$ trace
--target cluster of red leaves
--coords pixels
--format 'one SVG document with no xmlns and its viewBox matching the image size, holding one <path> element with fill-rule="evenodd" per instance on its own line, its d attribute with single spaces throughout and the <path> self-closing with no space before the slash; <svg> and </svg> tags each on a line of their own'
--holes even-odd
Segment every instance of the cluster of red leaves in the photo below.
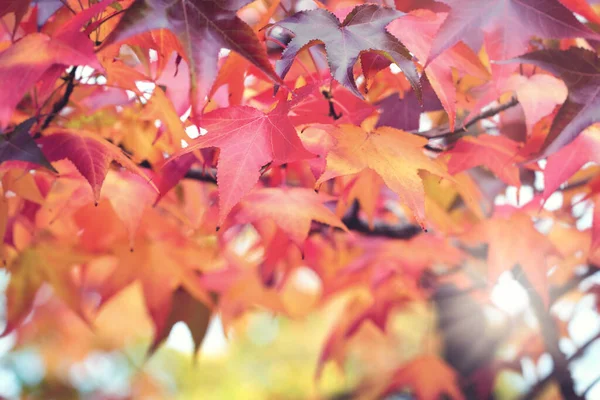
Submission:
<svg viewBox="0 0 600 400">
<path fill-rule="evenodd" d="M 319 368 L 329 359 L 342 360 L 348 340 L 368 321 L 385 332 L 391 312 L 429 299 L 433 291 L 426 278 L 467 288 L 484 278 L 490 288 L 501 274 L 518 265 L 546 307 L 551 303 L 549 288 L 576 276 L 576 266 L 593 264 L 600 248 L 600 213 L 595 205 L 592 229 L 577 230 L 574 205 L 600 203 L 600 171 L 586 164 L 600 159 L 600 61 L 596 52 L 600 35 L 577 20 L 573 11 L 596 23 L 600 18 L 588 2 L 572 0 L 460 0 L 383 2 L 379 5 L 337 1 L 313 2 L 313 9 L 299 10 L 300 2 L 232 0 L 44 0 L 30 1 L 6 0 L 0 6 L 0 150 L 2 259 L 10 274 L 6 334 L 20 328 L 34 306 L 36 292 L 45 284 L 78 316 L 92 325 L 99 310 L 114 296 L 133 282 L 139 282 L 155 329 L 152 351 L 163 341 L 175 322 L 185 320 L 200 343 L 211 314 L 219 312 L 225 324 L 257 306 L 291 317 L 303 310 L 283 295 L 296 268 L 311 268 L 321 280 L 315 306 L 354 288 L 366 288 L 370 298 L 353 301 L 324 346 Z M 461 399 L 456 374 L 440 360 L 428 354 L 395 372 L 378 393 L 412 387 L 419 398 L 434 399 L 442 394 Z M 532 186 L 534 198 L 522 207 L 497 206 L 494 200 L 508 187 Z M 542 204 L 556 191 L 562 192 L 563 205 L 550 212 Z M 420 376 L 427 367 L 438 371 L 435 383 Z M 552 221 L 552 230 L 540 231 L 539 221 Z M 434 126 L 419 130 L 423 116 Z M 485 268 L 476 268 L 478 259 L 488 260 Z"/>
</svg>

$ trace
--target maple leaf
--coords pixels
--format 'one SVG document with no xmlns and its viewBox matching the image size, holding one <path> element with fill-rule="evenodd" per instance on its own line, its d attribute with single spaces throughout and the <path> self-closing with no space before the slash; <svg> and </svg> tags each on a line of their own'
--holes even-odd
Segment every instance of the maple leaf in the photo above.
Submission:
<svg viewBox="0 0 600 400">
<path fill-rule="evenodd" d="M 212 292 L 218 293 L 219 297 L 219 308 L 223 326 L 226 332 L 232 320 L 239 316 L 244 309 L 252 309 L 257 306 L 271 310 L 278 313 L 284 314 L 286 311 L 285 306 L 277 290 L 264 285 L 255 269 L 246 267 L 249 265 L 243 265 L 243 267 L 232 266 L 216 271 L 203 274 L 200 279 L 204 287 Z M 247 264 L 242 261 L 238 260 L 243 264 Z"/>
<path fill-rule="evenodd" d="M 375 107 L 365 101 L 358 98 L 351 93 L 343 89 L 339 84 L 330 90 L 323 90 L 323 87 L 330 86 L 328 82 L 314 82 L 306 85 L 294 91 L 294 96 L 291 102 L 289 118 L 295 125 L 317 123 L 321 123 L 326 124 L 335 121 L 338 123 L 348 123 L 359 124 L 375 111 Z M 338 114 L 334 115 L 337 107 L 341 110 Z"/>
<path fill-rule="evenodd" d="M 84 131 L 77 131 L 61 130 L 48 136 L 44 136 L 38 140 L 47 159 L 51 161 L 57 161 L 63 159 L 69 159 L 87 180 L 92 188 L 95 199 L 99 201 L 101 188 L 111 163 L 115 161 L 132 172 L 143 177 L 158 191 L 142 170 L 125 155 L 122 150 L 100 137 Z"/>
<path fill-rule="evenodd" d="M 0 84 L 3 89 L 0 93 L 0 128 L 6 127 L 10 120 L 14 109 L 24 96 L 43 75 L 47 71 L 53 67 L 60 67 L 60 72 L 65 66 L 74 65 L 87 65 L 95 69 L 103 70 L 95 55 L 92 42 L 80 29 L 89 19 L 108 5 L 111 0 L 104 0 L 81 12 L 63 25 L 51 36 L 41 33 L 32 33 L 19 40 L 0 53 Z"/>
<path fill-rule="evenodd" d="M 15 14 L 17 25 L 25 15 L 31 3 L 37 4 L 37 16 L 36 20 L 38 27 L 43 25 L 51 15 L 64 5 L 61 0 L 5 0 L 0 6 L 0 17 L 12 12 L 16 13 Z"/>
<path fill-rule="evenodd" d="M 449 399 L 460 400 L 464 399 L 458 383 L 458 374 L 448 364 L 438 357 L 433 355 L 422 355 L 409 362 L 404 366 L 397 370 L 392 378 L 392 382 L 384 393 L 389 394 L 406 387 L 411 388 L 417 399 L 424 400 L 437 400 L 448 395 Z"/>
<path fill-rule="evenodd" d="M 270 163 L 280 164 L 313 157 L 303 146 L 293 126 L 287 116 L 287 105 L 281 104 L 267 114 L 250 107 L 241 106 L 218 109 L 203 116 L 202 127 L 207 130 L 206 134 L 193 140 L 187 148 L 181 150 L 168 159 L 167 163 L 193 151 L 209 147 L 217 147 L 221 149 L 217 168 L 217 181 L 219 189 L 220 206 L 219 219 L 221 225 L 233 206 L 239 202 L 254 186 L 259 178 L 261 168 Z"/>
<path fill-rule="evenodd" d="M 526 51 L 531 36 L 538 36 L 546 38 L 574 38 L 579 37 L 598 40 L 600 35 L 590 30 L 580 23 L 572 13 L 557 0 L 444 0 L 451 8 L 446 19 L 438 31 L 432 44 L 427 65 L 443 52 L 461 40 L 474 50 L 478 50 L 485 36 L 486 50 L 491 60 L 505 60 L 519 55 Z M 502 69 L 503 66 L 492 65 L 492 71 Z M 504 73 L 494 73 L 498 79 L 504 77 Z"/>
<path fill-rule="evenodd" d="M 354 206 L 354 201 L 358 201 L 361 211 L 365 213 L 370 229 L 373 229 L 375 225 L 375 213 L 378 205 L 381 189 L 384 184 L 380 176 L 370 169 L 366 169 L 360 173 L 348 183 L 340 195 L 336 209 L 336 214 L 342 218 L 348 210 L 352 210 Z"/>
<path fill-rule="evenodd" d="M 313 220 L 346 230 L 347 229 L 340 219 L 321 203 L 333 200 L 331 197 L 315 193 L 312 189 L 298 188 L 263 188 L 252 192 L 245 197 L 242 203 L 243 219 L 250 221 L 271 218 L 282 230 L 288 234 L 291 240 L 301 247 L 309 233 L 311 220 Z"/>
<path fill-rule="evenodd" d="M 417 286 L 414 280 L 406 279 L 402 276 L 396 276 L 392 274 L 383 273 L 384 277 L 377 277 L 372 279 L 371 289 L 374 294 L 373 304 L 367 307 L 364 311 L 351 321 L 345 332 L 347 338 L 356 334 L 364 323 L 369 321 L 383 332 L 387 332 L 388 321 L 392 311 L 423 299 L 422 293 Z"/>
<path fill-rule="evenodd" d="M 419 170 L 425 170 L 444 178 L 451 179 L 441 164 L 423 154 L 423 148 L 427 143 L 427 139 L 388 127 L 382 127 L 372 131 L 367 131 L 360 127 L 349 125 L 342 125 L 329 131 L 338 143 L 328 152 L 326 170 L 317 181 L 316 185 L 338 176 L 348 175 L 357 173 L 366 168 L 374 170 L 384 181 L 387 186 L 399 195 L 400 199 L 414 214 L 416 219 L 423 228 L 426 224 L 424 206 L 425 195 L 422 182 L 419 176 Z"/>
<path fill-rule="evenodd" d="M 29 133 L 36 121 L 36 118 L 30 118 L 15 127 L 13 131 L 7 134 L 0 136 L 0 163 L 11 160 L 25 161 L 37 164 L 45 167 L 54 172 L 59 172 L 50 164 Z"/>
<path fill-rule="evenodd" d="M 153 322 L 158 340 L 164 333 L 169 320 L 169 315 L 173 313 L 172 306 L 173 292 L 181 286 L 196 299 L 210 305 L 213 301 L 201 286 L 196 273 L 198 263 L 211 261 L 212 248 L 195 245 L 182 236 L 177 225 L 161 216 L 154 208 L 146 208 L 141 219 L 142 226 L 135 237 L 135 242 L 132 247 L 118 235 L 118 230 L 113 227 L 119 218 L 107 200 L 103 199 L 97 207 L 92 208 L 88 205 L 77 212 L 77 225 L 84 231 L 80 238 L 89 251 L 102 252 L 111 256 L 95 261 L 103 270 L 110 271 L 98 286 L 97 293 L 100 299 L 100 305 L 104 304 L 131 283 L 137 281 L 141 284 L 146 308 Z"/>
<path fill-rule="evenodd" d="M 414 65 L 411 61 L 412 57 L 406 48 L 392 35 L 384 28 L 403 13 L 396 10 L 367 4 L 355 7 L 341 23 L 335 15 L 324 9 L 318 9 L 300 12 L 274 24 L 294 33 L 294 37 L 288 44 L 282 54 L 282 58 L 276 64 L 276 69 L 282 78 L 286 76 L 298 52 L 306 46 L 320 42 L 324 43 L 331 73 L 334 79 L 350 90 L 357 96 L 362 99 L 362 95 L 358 89 L 353 74 L 353 67 L 362 52 L 371 51 L 378 52 L 397 64 L 402 70 L 417 93 L 417 98 L 421 99 L 421 89 L 419 81 L 419 76 Z"/>
<path fill-rule="evenodd" d="M 156 183 L 159 193 L 155 200 L 155 205 L 182 179 L 189 170 L 193 164 L 199 161 L 193 153 L 189 153 L 167 163 L 159 172 L 153 180 Z"/>
<path fill-rule="evenodd" d="M 130 245 L 134 245 L 135 236 L 146 208 L 153 204 L 157 195 L 156 191 L 149 185 L 146 178 L 132 174 L 126 171 L 111 171 L 106 175 L 106 179 L 103 183 L 103 196 L 109 199 L 115 212 L 124 223 L 129 233 Z"/>
<path fill-rule="evenodd" d="M 370 269 L 380 274 L 384 269 L 396 271 L 412 278 L 419 278 L 424 271 L 434 265 L 457 266 L 464 260 L 464 254 L 458 249 L 452 246 L 450 242 L 442 238 L 429 235 L 420 235 L 410 240 L 387 240 L 364 238 L 360 241 L 361 247 L 365 250 L 364 254 L 348 264 L 344 269 L 344 273 L 352 274 L 362 270 Z M 427 252 L 428 248 L 440 249 L 436 252 Z"/>
<path fill-rule="evenodd" d="M 196 114 L 200 115 L 207 96 L 217 75 L 218 54 L 221 48 L 225 48 L 236 51 L 257 66 L 268 76 L 276 82 L 282 82 L 273 70 L 266 53 L 251 27 L 236 16 L 235 11 L 249 2 L 248 0 L 219 0 L 215 1 L 203 0 L 136 0 L 126 11 L 123 17 L 110 35 L 103 43 L 103 47 L 123 41 L 137 34 L 156 29 L 168 29 L 176 35 L 184 48 L 190 68 L 192 106 Z"/>
<path fill-rule="evenodd" d="M 176 323 L 181 321 L 185 323 L 190 331 L 194 342 L 194 355 L 196 354 L 202 342 L 208 328 L 211 315 L 211 309 L 188 293 L 186 290 L 180 287 L 173 293 L 170 306 L 171 308 L 164 326 L 161 331 L 156 332 L 152 343 L 148 351 L 151 355 L 157 349 L 164 340 L 166 340 L 171 331 L 171 329 Z"/>
<path fill-rule="evenodd" d="M 182 140 L 189 140 L 189 136 L 186 134 L 180 119 L 172 103 L 170 102 L 165 93 L 160 87 L 156 87 L 151 97 L 145 105 L 145 110 L 160 119 L 164 125 L 164 127 L 168 132 L 172 143 L 178 146 L 180 145 Z M 161 129 L 154 140 L 155 143 L 161 136 L 163 131 Z"/>
<path fill-rule="evenodd" d="M 559 188 L 561 184 L 565 182 L 569 179 L 588 162 L 600 162 L 600 128 L 596 126 L 592 126 L 584 131 L 579 137 L 569 144 L 547 158 L 547 163 L 544 169 L 544 187 L 543 198 L 546 199 Z"/>
<path fill-rule="evenodd" d="M 5 191 L 10 191 L 23 198 L 38 204 L 44 203 L 44 197 L 42 194 L 33 174 L 26 169 L 21 170 L 16 168 L 7 171 L 2 177 L 2 186 Z"/>
<path fill-rule="evenodd" d="M 594 10 L 590 5 L 587 0 L 559 0 L 560 2 L 574 12 L 582 16 L 592 23 L 600 24 L 600 17 Z"/>
<path fill-rule="evenodd" d="M 7 324 L 2 336 L 14 330 L 31 309 L 34 303 L 35 295 L 39 288 L 46 282 L 52 286 L 58 296 L 74 311 L 85 320 L 85 316 L 81 307 L 81 300 L 79 292 L 71 273 L 72 268 L 87 261 L 88 257 L 78 252 L 74 249 L 59 245 L 48 243 L 32 247 L 25 250 L 9 265 L 8 270 L 12 275 L 7 290 Z"/>
<path fill-rule="evenodd" d="M 450 130 L 454 129 L 456 114 L 456 99 L 455 70 L 462 74 L 473 76 L 486 81 L 490 76 L 474 52 L 463 43 L 457 43 L 446 52 L 431 62 L 425 67 L 424 72 L 448 115 L 449 119 Z M 426 60 L 431 48 L 433 40 L 444 18 L 444 14 L 436 14 L 428 10 L 417 10 L 391 23 L 388 30 L 403 42 L 419 60 Z"/>
<path fill-rule="evenodd" d="M 0 83 L 4 89 L 0 94 L 0 127 L 4 127 L 9 123 L 13 110 L 25 94 L 45 72 L 53 65 L 89 65 L 101 69 L 95 57 L 91 43 L 88 38 L 89 45 L 87 49 L 75 49 L 65 42 L 53 39 L 43 33 L 28 35 L 0 53 Z M 81 48 L 86 42 L 80 41 L 83 39 L 78 38 Z"/>
<path fill-rule="evenodd" d="M 509 185 L 520 187 L 519 169 L 516 164 L 524 159 L 518 155 L 520 147 L 518 143 L 513 141 L 503 136 L 493 136 L 486 134 L 475 137 L 464 137 L 458 140 L 456 144 L 451 150 L 446 153 L 450 156 L 448 163 L 448 172 L 454 174 L 478 166 L 484 165 L 503 181 Z"/>
<path fill-rule="evenodd" d="M 548 281 L 548 271 L 547 258 L 551 255 L 557 254 L 557 250 L 547 236 L 536 230 L 530 217 L 522 211 L 514 210 L 501 210 L 492 218 L 485 221 L 482 227 L 486 240 L 489 245 L 488 254 L 488 279 L 489 283 L 495 283 L 501 274 L 516 265 L 520 266 L 531 284 L 546 306 L 549 304 Z"/>
<path fill-rule="evenodd" d="M 574 140 L 586 127 L 600 121 L 600 61 L 596 53 L 580 48 L 571 48 L 565 51 L 555 50 L 546 50 L 529 53 L 516 58 L 512 60 L 536 65 L 560 77 L 568 87 L 568 95 L 566 100 L 559 110 L 553 122 L 549 132 L 540 151 L 539 157 L 545 157 L 557 151 Z"/>
<path fill-rule="evenodd" d="M 386 126 L 408 131 L 415 131 L 419 129 L 420 116 L 422 112 L 438 110 L 442 108 L 440 101 L 432 89 L 430 84 L 426 81 L 422 88 L 422 106 L 413 90 L 405 94 L 402 98 L 396 93 L 385 98 L 377 104 L 381 113 L 376 127 L 382 126 Z"/>
<path fill-rule="evenodd" d="M 552 112 L 556 105 L 563 104 L 567 96 L 567 89 L 561 81 L 551 76 L 542 74 L 537 74 L 528 78 L 521 75 L 514 75 L 509 78 L 506 85 L 506 89 L 514 90 L 519 103 L 523 108 L 528 133 L 531 134 L 534 126 L 538 121 Z"/>
</svg>

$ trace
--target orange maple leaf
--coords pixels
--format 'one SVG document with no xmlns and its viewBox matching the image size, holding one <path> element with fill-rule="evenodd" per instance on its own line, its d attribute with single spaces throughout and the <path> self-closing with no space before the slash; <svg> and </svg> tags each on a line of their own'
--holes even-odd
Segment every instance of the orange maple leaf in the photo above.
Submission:
<svg viewBox="0 0 600 400">
<path fill-rule="evenodd" d="M 426 156 L 423 151 L 423 147 L 427 144 L 427 139 L 399 130 L 387 127 L 382 127 L 370 132 L 360 127 L 349 125 L 342 125 L 338 128 L 332 127 L 330 133 L 337 141 L 336 145 L 328 151 L 326 170 L 317 181 L 316 186 L 335 177 L 357 173 L 367 168 L 374 170 L 384 181 L 387 186 L 399 195 L 400 199 L 412 210 L 417 221 L 424 229 L 425 225 L 425 194 L 421 177 L 418 170 L 426 170 L 438 176 L 452 180 L 441 163 Z"/>
<path fill-rule="evenodd" d="M 263 188 L 252 192 L 242 201 L 242 214 L 240 218 L 249 221 L 271 218 L 284 232 L 288 234 L 291 240 L 301 247 L 309 233 L 311 221 L 313 220 L 348 231 L 340 219 L 321 203 L 333 200 L 333 198 L 322 194 L 316 194 L 312 189 L 298 188 Z"/>
<path fill-rule="evenodd" d="M 458 385 L 458 375 L 450 366 L 437 356 L 431 355 L 423 355 L 414 359 L 398 370 L 392 379 L 392 382 L 386 391 L 387 394 L 406 387 L 411 389 L 419 400 L 437 400 L 445 395 L 454 400 L 465 399 Z"/>
</svg>

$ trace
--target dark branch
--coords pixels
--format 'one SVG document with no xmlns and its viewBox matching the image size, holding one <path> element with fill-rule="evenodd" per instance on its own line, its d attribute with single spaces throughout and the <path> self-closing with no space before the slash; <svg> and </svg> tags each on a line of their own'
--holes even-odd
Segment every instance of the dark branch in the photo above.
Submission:
<svg viewBox="0 0 600 400">
<path fill-rule="evenodd" d="M 586 397 L 590 390 L 594 388 L 599 382 L 600 384 L 600 376 L 599 376 L 583 391 L 582 396 Z"/>
<path fill-rule="evenodd" d="M 540 296 L 536 291 L 520 266 L 516 266 L 514 275 L 519 283 L 526 289 L 530 299 L 533 310 L 539 323 L 539 329 L 543 339 L 545 347 L 553 361 L 554 368 L 550 375 L 551 379 L 555 379 L 559 385 L 562 396 L 567 399 L 578 400 L 584 399 L 576 393 L 574 387 L 574 381 L 569 366 L 569 361 L 560 349 L 559 344 L 560 337 L 554 320 Z M 527 399 L 534 398 L 535 394 L 530 391 L 525 397 Z"/>
<path fill-rule="evenodd" d="M 58 101 L 54 103 L 51 111 L 41 127 L 40 132 L 47 128 L 54 119 L 68 104 L 71 95 L 72 95 L 75 85 L 75 81 L 76 67 L 72 67 L 71 71 L 65 79 L 67 83 L 65 91 L 62 97 Z"/>
<path fill-rule="evenodd" d="M 322 93 L 325 98 L 328 102 L 329 106 L 329 116 L 336 120 L 340 119 L 342 117 L 342 113 L 337 113 L 335 109 L 334 104 L 332 100 L 333 99 L 333 95 L 329 91 L 323 90 Z"/>
<path fill-rule="evenodd" d="M 368 236 L 377 236 L 395 239 L 403 239 L 408 240 L 424 231 L 417 225 L 410 224 L 400 225 L 392 225 L 375 222 L 373 229 L 370 228 L 368 223 L 359 218 L 359 207 L 357 202 L 355 201 L 350 210 L 342 220 L 349 230 L 358 232 Z"/>
<path fill-rule="evenodd" d="M 204 182 L 212 183 L 217 184 L 216 174 L 216 170 L 213 168 L 209 168 L 203 170 L 191 169 L 185 174 L 184 179 L 189 179 Z"/>
<path fill-rule="evenodd" d="M 510 101 L 487 110 L 478 115 L 462 127 L 458 129 L 452 130 L 440 131 L 440 128 L 434 128 L 427 131 L 419 132 L 413 132 L 417 135 L 425 137 L 431 140 L 432 139 L 453 138 L 462 135 L 468 131 L 468 129 L 482 120 L 492 117 L 504 111 L 517 105 L 518 101 L 516 97 L 512 97 Z"/>
<path fill-rule="evenodd" d="M 561 286 L 550 288 L 550 300 L 551 304 L 558 300 L 562 296 L 566 294 L 577 287 L 582 281 L 594 275 L 600 271 L 600 267 L 590 264 L 586 272 L 578 276 L 572 278 Z"/>
<path fill-rule="evenodd" d="M 539 381 L 536 385 L 532 387 L 528 393 L 522 398 L 526 399 L 533 399 L 543 391 L 547 384 L 551 382 L 554 378 L 554 374 L 550 374 L 545 378 Z M 598 340 L 600 339 L 600 332 L 590 339 L 581 346 L 579 348 L 576 352 L 567 359 L 567 363 L 569 364 L 583 356 L 588 348 Z"/>
</svg>

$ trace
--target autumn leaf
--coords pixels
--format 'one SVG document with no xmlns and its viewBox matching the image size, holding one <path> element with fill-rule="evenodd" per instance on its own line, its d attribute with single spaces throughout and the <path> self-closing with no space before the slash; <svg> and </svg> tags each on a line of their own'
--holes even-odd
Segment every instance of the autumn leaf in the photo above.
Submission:
<svg viewBox="0 0 600 400">
<path fill-rule="evenodd" d="M 4 88 L 0 93 L 0 128 L 5 128 L 10 121 L 14 109 L 25 95 L 50 67 L 64 67 L 72 65 L 87 65 L 99 70 L 103 70 L 95 55 L 92 42 L 80 29 L 94 14 L 104 9 L 110 1 L 105 0 L 79 13 L 50 36 L 42 33 L 32 33 L 19 40 L 0 53 L 0 85 Z"/>
<path fill-rule="evenodd" d="M 187 242 L 177 230 L 175 225 L 162 217 L 151 207 L 143 215 L 143 226 L 135 237 L 136 241 L 133 246 L 116 238 L 112 243 L 104 243 L 109 257 L 100 260 L 100 265 L 95 267 L 111 271 L 101 283 L 97 291 L 100 297 L 100 305 L 104 304 L 131 283 L 137 281 L 141 284 L 146 308 L 155 327 L 155 333 L 158 341 L 164 333 L 172 313 L 172 299 L 174 291 L 181 286 L 197 300 L 212 305 L 212 300 L 202 286 L 196 273 L 201 264 L 210 260 L 209 256 L 213 250 L 209 247 L 204 247 Z M 79 226 L 84 230 L 95 225 L 88 209 L 88 213 L 80 213 Z M 112 209 L 104 200 L 100 205 L 105 213 L 102 218 L 108 223 L 114 222 L 115 215 L 111 213 Z M 156 230 L 159 225 L 163 230 Z"/>
<path fill-rule="evenodd" d="M 31 3 L 37 4 L 37 16 L 36 21 L 38 26 L 42 26 L 52 14 L 64 5 L 61 0 L 6 0 L 0 7 L 0 17 L 2 17 L 8 13 L 13 12 L 18 23 L 24 17 Z"/>
<path fill-rule="evenodd" d="M 450 130 L 454 129 L 456 114 L 457 91 L 455 83 L 455 73 L 476 77 L 484 81 L 489 78 L 489 73 L 471 49 L 463 43 L 457 43 L 446 52 L 431 62 L 425 67 L 424 71 L 431 86 L 435 92 L 448 115 Z M 401 40 L 418 59 L 424 62 L 430 53 L 432 42 L 443 20 L 444 14 L 436 14 L 428 10 L 416 10 L 391 23 L 389 27 L 390 32 Z M 404 130 L 398 126 L 393 126 Z M 424 100 L 424 106 L 427 106 Z"/>
<path fill-rule="evenodd" d="M 589 21 L 598 24 L 600 23 L 600 17 L 597 12 L 596 13 L 587 0 L 559 0 L 561 3 L 574 12 L 584 17 Z"/>
<path fill-rule="evenodd" d="M 579 37 L 598 40 L 600 36 L 580 23 L 571 12 L 557 0 L 444 0 L 451 8 L 446 19 L 441 26 L 433 41 L 427 64 L 431 62 L 442 53 L 460 41 L 477 51 L 484 40 L 486 45 L 486 50 L 491 60 L 506 60 L 519 55 L 525 52 L 531 36 L 539 36 L 547 38 L 570 38 Z M 505 66 L 492 65 L 492 71 L 506 70 Z M 495 73 L 498 78 L 505 78 L 506 71 L 499 75 Z"/>
<path fill-rule="evenodd" d="M 239 202 L 254 186 L 259 178 L 261 168 L 270 163 L 280 164 L 313 157 L 313 155 L 305 150 L 293 126 L 287 116 L 287 106 L 281 104 L 267 114 L 250 107 L 232 107 L 216 110 L 203 116 L 202 123 L 207 133 L 192 141 L 189 146 L 173 155 L 167 163 L 193 151 L 209 147 L 217 147 L 221 149 L 217 169 L 217 179 L 219 188 L 220 206 L 219 219 L 221 225 L 233 206 Z"/>
<path fill-rule="evenodd" d="M 592 225 L 591 241 L 592 241 L 590 249 L 591 259 L 597 259 L 600 255 L 600 196 L 596 195 L 594 198 L 594 207 Z"/>
<path fill-rule="evenodd" d="M 497 213 L 493 218 L 486 221 L 483 227 L 485 239 L 489 246 L 488 253 L 488 282 L 494 284 L 502 273 L 511 269 L 516 265 L 520 266 L 531 284 L 546 306 L 549 304 L 548 279 L 548 257 L 558 252 L 548 237 L 537 231 L 529 215 L 521 211 L 511 210 L 503 214 Z"/>
<path fill-rule="evenodd" d="M 25 94 L 46 71 L 53 65 L 89 65 L 101 69 L 93 52 L 91 41 L 86 49 L 81 48 L 87 43 L 80 38 L 74 39 L 79 41 L 78 48 L 74 48 L 64 42 L 41 33 L 29 35 L 14 44 L 7 49 L 0 53 L 0 83 L 4 89 L 0 94 L 0 127 L 7 127 L 14 109 Z M 35 63 L 28 62 L 35 59 Z"/>
<path fill-rule="evenodd" d="M 20 170 L 15 168 L 8 171 L 2 176 L 2 186 L 4 190 L 12 192 L 24 199 L 31 201 L 38 204 L 44 204 L 44 197 L 40 191 L 40 188 L 36 182 L 35 177 L 30 171 L 26 169 Z"/>
<path fill-rule="evenodd" d="M 398 65 L 414 88 L 417 94 L 417 98 L 421 99 L 421 87 L 419 81 L 419 76 L 414 65 L 411 61 L 412 57 L 406 48 L 384 28 L 391 22 L 404 14 L 398 11 L 373 5 L 361 5 L 354 8 L 341 23 L 336 16 L 324 9 L 318 9 L 300 12 L 274 24 L 294 33 L 294 37 L 288 44 L 276 66 L 277 71 L 284 79 L 299 51 L 309 45 L 319 42 L 325 43 L 331 74 L 334 78 L 358 97 L 363 98 L 356 85 L 353 74 L 353 67 L 362 52 L 369 51 L 380 52 Z"/>
<path fill-rule="evenodd" d="M 30 118 L 15 127 L 13 131 L 1 136 L 0 139 L 0 163 L 11 160 L 31 162 L 45 167 L 54 172 L 58 172 L 50 163 L 46 158 L 36 143 L 30 135 L 30 131 L 37 119 Z"/>
<path fill-rule="evenodd" d="M 78 170 L 88 181 L 93 191 L 95 199 L 99 201 L 101 188 L 111 163 L 115 161 L 132 172 L 149 180 L 139 167 L 134 163 L 117 147 L 102 138 L 88 132 L 78 131 L 61 130 L 50 135 L 42 137 L 38 140 L 43 152 L 49 161 L 57 161 L 63 159 L 68 159 L 76 166 Z M 154 187 L 153 183 L 148 183 Z"/>
<path fill-rule="evenodd" d="M 301 247 L 309 233 L 310 225 L 312 220 L 342 229 L 347 230 L 344 224 L 335 214 L 322 204 L 333 199 L 322 194 L 316 194 L 312 189 L 296 188 L 263 188 L 252 192 L 243 199 L 242 206 L 243 220 L 253 221 L 268 218 L 272 219 L 282 230 L 288 234 L 291 240 Z"/>
<path fill-rule="evenodd" d="M 560 187 L 560 185 L 568 180 L 588 162 L 600 162 L 600 128 L 596 126 L 592 126 L 587 129 L 572 142 L 547 158 L 547 163 L 544 170 L 544 187 L 543 198 L 546 199 Z"/>
<path fill-rule="evenodd" d="M 382 127 L 369 132 L 359 127 L 348 125 L 344 125 L 330 131 L 337 143 L 333 149 L 328 152 L 326 170 L 317 181 L 316 186 L 338 176 L 348 175 L 357 173 L 366 168 L 374 170 L 384 181 L 387 186 L 399 195 L 401 200 L 413 213 L 419 224 L 424 228 L 426 223 L 424 207 L 425 196 L 422 182 L 419 176 L 419 170 L 426 170 L 434 174 L 447 179 L 451 179 L 441 164 L 427 157 L 423 152 L 423 148 L 427 143 L 427 139 L 388 127 Z"/>
<path fill-rule="evenodd" d="M 175 33 L 184 49 L 190 67 L 192 108 L 199 117 L 205 103 L 205 99 L 217 75 L 217 66 L 218 54 L 221 48 L 234 50 L 256 65 L 268 76 L 276 82 L 280 82 L 279 78 L 274 72 L 263 47 L 258 40 L 252 28 L 236 16 L 235 11 L 246 4 L 249 0 L 221 0 L 217 1 L 189 0 L 136 0 L 127 10 L 117 26 L 104 42 L 102 47 L 122 42 L 135 35 L 152 30 L 161 29 L 168 29 Z"/>
<path fill-rule="evenodd" d="M 448 172 L 454 174 L 478 166 L 485 166 L 503 181 L 509 185 L 520 186 L 519 168 L 516 164 L 524 160 L 519 154 L 519 144 L 503 136 L 493 136 L 486 134 L 475 137 L 464 137 L 458 140 L 454 147 L 446 153 L 450 156 L 448 163 Z"/>
<path fill-rule="evenodd" d="M 595 53 L 581 48 L 571 48 L 565 51 L 555 50 L 545 50 L 526 54 L 512 60 L 536 65 L 560 77 L 568 87 L 568 95 L 566 100 L 559 110 L 553 122 L 549 132 L 540 151 L 539 157 L 545 157 L 550 155 L 571 142 L 587 127 L 600 121 L 600 61 Z"/>
<path fill-rule="evenodd" d="M 26 250 L 7 266 L 11 276 L 7 291 L 7 303 L 8 311 L 6 327 L 2 335 L 6 335 L 14 330 L 27 315 L 33 306 L 36 292 L 46 282 L 50 284 L 58 296 L 74 311 L 84 319 L 86 318 L 83 311 L 79 292 L 70 269 L 87 261 L 88 257 L 72 248 L 47 244 L 43 244 Z"/>
<path fill-rule="evenodd" d="M 135 236 L 144 214 L 146 208 L 154 204 L 157 196 L 156 190 L 148 184 L 147 178 L 138 175 L 132 174 L 127 171 L 111 171 L 106 175 L 106 179 L 103 183 L 103 197 L 108 198 L 115 212 L 124 223 L 128 231 L 130 243 L 133 247 L 135 239 Z"/>
<path fill-rule="evenodd" d="M 163 127 L 168 133 L 171 143 L 178 148 L 181 146 L 181 141 L 189 140 L 189 136 L 185 132 L 183 125 L 172 103 L 170 102 L 165 93 L 160 87 L 156 87 L 151 97 L 145 105 L 145 110 L 150 114 L 161 120 Z M 158 141 L 162 135 L 163 130 L 160 130 L 154 140 L 154 142 Z"/>
<path fill-rule="evenodd" d="M 159 193 L 155 200 L 156 205 L 172 188 L 176 186 L 190 169 L 192 165 L 198 161 L 196 157 L 193 153 L 189 153 L 165 164 L 163 168 L 156 174 L 153 180 L 158 189 Z"/>
<path fill-rule="evenodd" d="M 386 391 L 387 395 L 404 388 L 410 388 L 418 400 L 436 400 L 446 396 L 454 400 L 460 400 L 465 399 L 458 384 L 458 377 L 457 372 L 441 359 L 433 355 L 423 355 L 414 359 L 396 371 L 391 383 Z"/>
<path fill-rule="evenodd" d="M 378 204 L 381 190 L 384 185 L 383 181 L 379 175 L 370 169 L 366 169 L 361 172 L 347 184 L 343 191 L 340 195 L 336 209 L 336 214 L 341 217 L 350 209 L 354 206 L 354 201 L 358 201 L 361 211 L 365 213 L 370 229 L 374 229 L 375 219 L 375 214 Z"/>
<path fill-rule="evenodd" d="M 429 111 L 440 110 L 442 106 L 439 99 L 436 95 L 428 81 L 422 86 L 422 106 L 419 102 L 413 89 L 401 97 L 395 93 L 385 98 L 378 103 L 380 115 L 377 126 L 386 126 L 408 131 L 418 131 L 421 113 Z"/>
<path fill-rule="evenodd" d="M 360 124 L 362 121 L 375 112 L 376 108 L 364 100 L 358 98 L 337 84 L 330 91 L 328 82 L 317 82 L 310 83 L 295 90 L 290 109 L 289 119 L 294 125 L 320 123 L 326 124 L 334 122 L 339 123 L 347 123 Z"/>
<path fill-rule="evenodd" d="M 523 108 L 525 115 L 528 135 L 532 132 L 535 124 L 554 110 L 555 106 L 563 104 L 567 96 L 567 90 L 563 83 L 558 79 L 548 75 L 541 74 L 537 74 L 528 78 L 521 75 L 513 75 L 508 80 L 505 88 L 508 90 L 514 90 L 519 103 Z"/>
<path fill-rule="evenodd" d="M 211 309 L 204 304 L 193 297 L 184 288 L 178 288 L 173 294 L 170 304 L 170 310 L 165 324 L 161 331 L 158 331 L 158 326 L 155 327 L 156 331 L 153 341 L 148 351 L 151 355 L 168 336 L 173 326 L 178 322 L 182 321 L 187 325 L 192 335 L 194 343 L 194 354 L 196 354 L 202 342 L 207 330 L 211 315 Z"/>
</svg>

